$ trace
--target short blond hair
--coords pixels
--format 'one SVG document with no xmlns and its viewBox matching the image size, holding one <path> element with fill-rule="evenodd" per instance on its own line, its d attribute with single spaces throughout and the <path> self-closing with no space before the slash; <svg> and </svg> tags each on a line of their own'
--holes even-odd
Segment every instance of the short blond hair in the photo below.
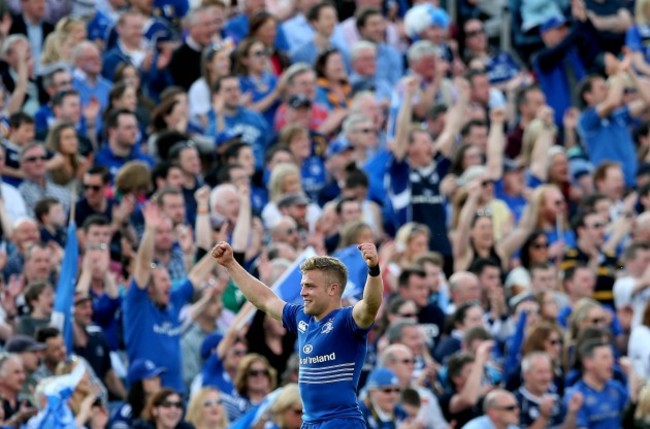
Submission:
<svg viewBox="0 0 650 429">
<path fill-rule="evenodd" d="M 298 405 L 302 408 L 302 403 L 299 390 L 298 385 L 294 383 L 290 383 L 285 386 L 279 394 L 275 402 L 272 407 L 272 411 L 274 415 L 274 419 L 279 427 L 283 427 L 285 422 L 282 414 L 293 405 Z"/>
<path fill-rule="evenodd" d="M 300 265 L 300 270 L 303 275 L 307 272 L 316 270 L 323 272 L 331 283 L 338 283 L 341 287 L 341 294 L 347 285 L 348 271 L 345 265 L 337 259 L 329 256 L 315 256 L 308 259 Z"/>
</svg>

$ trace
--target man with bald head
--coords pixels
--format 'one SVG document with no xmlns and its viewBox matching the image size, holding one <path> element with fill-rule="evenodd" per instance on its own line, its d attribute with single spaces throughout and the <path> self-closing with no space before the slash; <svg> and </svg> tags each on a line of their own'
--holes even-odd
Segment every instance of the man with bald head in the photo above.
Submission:
<svg viewBox="0 0 650 429">
<path fill-rule="evenodd" d="M 240 204 L 240 197 L 237 188 L 231 184 L 221 184 L 213 189 L 210 195 L 210 208 L 213 216 L 221 221 L 226 220 L 230 222 L 233 226 L 236 221 L 239 214 Z"/>
<path fill-rule="evenodd" d="M 407 388 L 411 388 L 417 391 L 421 400 L 421 406 L 417 415 L 417 420 L 423 424 L 423 429 L 431 429 L 443 427 L 447 427 L 447 423 L 444 418 L 437 399 L 430 390 L 422 387 L 413 379 L 413 375 L 415 360 L 413 353 L 410 348 L 403 344 L 392 344 L 385 348 L 380 357 L 380 365 L 394 372 L 398 379 L 400 387 L 402 391 Z"/>
<path fill-rule="evenodd" d="M 73 74 L 73 78 L 72 85 L 80 94 L 82 106 L 87 106 L 93 103 L 99 103 L 102 112 L 108 105 L 109 93 L 112 87 L 111 82 L 101 76 L 102 66 L 102 58 L 100 50 L 95 43 L 88 41 L 83 41 L 76 46 L 73 51 L 73 59 L 75 67 Z M 90 129 L 92 125 L 99 125 L 97 124 L 87 124 Z"/>
<path fill-rule="evenodd" d="M 496 389 L 487 394 L 483 403 L 484 415 L 476 418 L 466 424 L 462 429 L 518 429 L 519 421 L 519 405 L 514 395 L 506 390 L 500 389 Z"/>
<path fill-rule="evenodd" d="M 460 271 L 455 273 L 450 277 L 449 282 L 451 301 L 452 301 L 446 310 L 446 314 L 453 314 L 459 306 L 465 303 L 473 301 L 479 301 L 481 298 L 481 291 L 478 277 L 473 273 L 466 271 Z"/>
<path fill-rule="evenodd" d="M 283 243 L 289 245 L 295 250 L 301 249 L 301 238 L 296 221 L 290 216 L 283 216 L 270 230 L 272 244 L 276 244 Z"/>
</svg>

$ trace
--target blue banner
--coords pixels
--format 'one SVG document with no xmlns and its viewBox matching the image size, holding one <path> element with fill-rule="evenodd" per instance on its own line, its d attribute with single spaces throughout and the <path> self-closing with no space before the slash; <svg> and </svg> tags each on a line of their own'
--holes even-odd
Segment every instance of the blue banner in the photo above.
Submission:
<svg viewBox="0 0 650 429">
<path fill-rule="evenodd" d="M 277 295 L 287 303 L 298 304 L 303 304 L 302 298 L 300 295 L 302 274 L 299 266 L 309 258 L 316 255 L 316 253 L 312 247 L 308 247 L 303 253 L 299 255 L 293 263 L 288 267 L 280 278 L 273 284 L 272 289 Z"/>
<path fill-rule="evenodd" d="M 54 305 L 54 311 L 52 317 L 52 325 L 58 327 L 61 331 L 66 344 L 68 354 L 71 354 L 73 343 L 73 334 L 72 329 L 73 317 L 72 313 L 78 264 L 79 251 L 76 232 L 77 232 L 75 221 L 71 219 L 67 232 L 67 239 L 64 251 L 64 256 L 58 280 Z"/>
<path fill-rule="evenodd" d="M 348 268 L 348 283 L 346 286 L 343 296 L 345 298 L 353 298 L 359 301 L 362 297 L 364 288 L 367 278 L 368 269 L 367 264 L 356 245 L 351 245 L 334 253 L 333 256 L 341 261 Z"/>
</svg>

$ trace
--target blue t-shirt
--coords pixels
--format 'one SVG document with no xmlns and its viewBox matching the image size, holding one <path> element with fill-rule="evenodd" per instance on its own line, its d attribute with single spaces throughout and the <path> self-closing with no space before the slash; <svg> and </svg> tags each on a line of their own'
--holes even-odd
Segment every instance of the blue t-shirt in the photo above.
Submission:
<svg viewBox="0 0 650 429">
<path fill-rule="evenodd" d="M 263 73 L 260 82 L 250 76 L 239 76 L 241 90 L 242 94 L 251 93 L 251 99 L 253 102 L 257 102 L 263 99 L 273 92 L 277 85 L 277 79 L 275 75 L 267 71 Z M 280 104 L 279 98 L 262 113 L 262 114 L 270 128 L 273 124 L 276 111 Z"/>
<path fill-rule="evenodd" d="M 142 161 L 149 165 L 152 169 L 154 165 L 154 160 L 148 154 L 142 153 L 136 145 L 133 149 L 129 157 L 121 157 L 114 154 L 107 143 L 96 153 L 95 161 L 95 165 L 103 166 L 108 168 L 110 173 L 110 181 L 113 182 L 119 170 L 129 161 Z"/>
<path fill-rule="evenodd" d="M 260 170 L 263 168 L 266 149 L 268 144 L 272 137 L 271 129 L 262 115 L 257 112 L 246 108 L 240 107 L 234 115 L 227 115 L 224 117 L 225 127 L 229 135 L 240 135 L 243 142 L 251 145 L 255 158 L 255 163 L 256 169 Z M 219 141 L 219 136 L 216 130 L 217 117 L 212 109 L 207 113 L 208 121 L 207 134 L 216 136 Z"/>
<path fill-rule="evenodd" d="M 357 388 L 366 353 L 368 329 L 358 327 L 352 316 L 352 306 L 335 310 L 319 321 L 304 313 L 304 305 L 286 304 L 283 310 L 283 323 L 287 330 L 298 336 L 298 351 L 300 360 L 299 371 L 299 385 L 303 406 L 303 421 L 307 423 L 316 423 L 336 418 L 364 420 L 357 401 Z"/>
<path fill-rule="evenodd" d="M 636 24 L 628 29 L 626 35 L 626 46 L 633 52 L 641 52 L 644 56 L 645 62 L 650 62 L 650 25 Z"/>
<path fill-rule="evenodd" d="M 615 110 L 610 116 L 600 119 L 595 107 L 588 108 L 580 115 L 577 129 L 582 141 L 586 143 L 590 161 L 596 166 L 605 161 L 613 161 L 621 164 L 625 177 L 625 184 L 629 187 L 634 187 L 636 183 L 637 160 L 634 142 L 628 127 L 634 121 L 627 106 Z"/>
<path fill-rule="evenodd" d="M 564 403 L 568 410 L 568 402 L 575 391 L 580 392 L 583 397 L 583 404 L 576 416 L 576 428 L 603 429 L 617 429 L 621 428 L 621 417 L 625 406 L 628 400 L 628 394 L 625 388 L 617 381 L 611 380 L 606 383 L 602 391 L 597 391 L 585 383 L 584 380 L 581 380 L 565 393 Z"/>
<path fill-rule="evenodd" d="M 488 77 L 490 84 L 493 85 L 503 83 L 517 76 L 520 70 L 519 66 L 508 52 L 498 52 L 497 54 L 489 57 L 485 64 Z"/>
<path fill-rule="evenodd" d="M 146 289 L 140 289 L 133 279 L 125 297 L 123 306 L 124 316 L 124 333 L 128 359 L 132 362 L 136 359 L 149 359 L 158 366 L 168 369 L 161 376 L 162 385 L 183 393 L 184 387 L 182 376 L 182 369 L 180 339 L 182 327 L 179 315 L 181 308 L 191 300 L 194 290 L 192 283 L 188 280 L 172 290 L 169 305 L 163 309 L 155 305 L 150 298 Z"/>
</svg>

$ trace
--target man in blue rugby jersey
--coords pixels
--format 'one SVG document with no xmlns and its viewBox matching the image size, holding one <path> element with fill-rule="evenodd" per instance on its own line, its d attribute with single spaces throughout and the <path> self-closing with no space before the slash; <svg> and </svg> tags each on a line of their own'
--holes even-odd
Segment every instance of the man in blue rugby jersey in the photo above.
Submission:
<svg viewBox="0 0 650 429">
<path fill-rule="evenodd" d="M 303 407 L 303 429 L 360 429 L 366 427 L 358 405 L 356 391 L 366 351 L 367 335 L 382 302 L 383 284 L 380 274 L 377 250 L 374 244 L 368 243 L 361 244 L 358 248 L 367 264 L 369 273 L 361 300 L 352 307 L 342 307 L 341 299 L 347 280 L 347 268 L 337 259 L 330 257 L 312 257 L 301 265 L 302 277 L 300 293 L 304 301 L 303 305 L 288 304 L 277 296 L 272 290 L 252 276 L 234 260 L 232 248 L 226 242 L 219 242 L 212 251 L 212 255 L 217 262 L 225 267 L 242 292 L 257 308 L 282 321 L 285 327 L 298 336 L 299 350 L 299 384 Z"/>
</svg>

